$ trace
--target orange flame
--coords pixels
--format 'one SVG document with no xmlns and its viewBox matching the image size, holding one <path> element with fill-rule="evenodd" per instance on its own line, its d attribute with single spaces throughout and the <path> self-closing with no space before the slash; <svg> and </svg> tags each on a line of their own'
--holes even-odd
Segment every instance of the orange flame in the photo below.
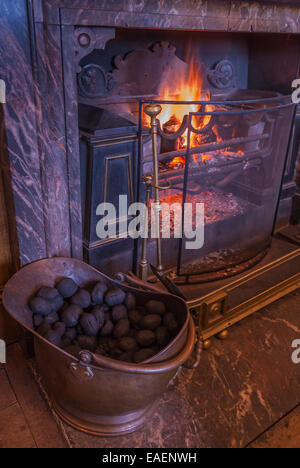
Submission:
<svg viewBox="0 0 300 468">
<path fill-rule="evenodd" d="M 210 96 L 209 92 L 203 93 L 203 74 L 200 66 L 192 62 L 189 67 L 188 80 L 181 79 L 177 86 L 179 92 L 175 97 L 171 95 L 168 88 L 165 89 L 162 98 L 165 100 L 190 101 L 210 101 Z M 184 116 L 190 112 L 197 112 L 199 107 L 195 104 L 190 105 L 170 104 L 165 104 L 159 117 L 159 118 L 162 125 L 170 120 L 170 118 L 174 115 L 182 122 Z"/>
<path fill-rule="evenodd" d="M 163 97 L 164 100 L 189 101 L 210 101 L 210 93 L 207 91 L 203 91 L 203 73 L 200 66 L 192 62 L 189 68 L 188 79 L 186 80 L 181 79 L 177 86 L 179 92 L 175 97 L 170 93 L 168 88 L 165 89 Z M 159 118 L 162 127 L 166 126 L 168 129 L 168 121 L 173 123 L 171 133 L 179 129 L 185 115 L 187 115 L 191 112 L 197 112 L 201 110 L 197 104 L 167 104 L 162 106 L 163 108 L 159 116 Z M 210 114 L 203 117 L 195 117 L 192 123 L 195 128 L 202 128 L 209 124 L 211 118 Z M 181 149 L 187 147 L 187 138 L 188 130 L 186 130 L 176 143 L 176 149 Z M 213 111 L 212 106 L 207 105 L 205 111 Z M 197 146 L 198 142 L 196 141 L 191 141 L 191 147 Z M 178 122 L 176 127 L 174 129 L 174 121 Z"/>
</svg>

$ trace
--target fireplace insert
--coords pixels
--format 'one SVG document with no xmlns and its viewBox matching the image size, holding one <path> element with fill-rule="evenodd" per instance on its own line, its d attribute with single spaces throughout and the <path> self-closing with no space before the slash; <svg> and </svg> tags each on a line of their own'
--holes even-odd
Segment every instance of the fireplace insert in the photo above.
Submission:
<svg viewBox="0 0 300 468">
<path fill-rule="evenodd" d="M 245 50 L 236 42 L 231 56 L 217 60 L 211 69 L 192 57 L 187 63 L 176 55 L 176 48 L 167 42 L 156 42 L 149 48 L 134 48 L 124 55 L 112 56 L 117 45 L 127 46 L 124 42 L 112 41 L 104 53 L 95 51 L 81 60 L 78 77 L 81 177 L 84 258 L 89 263 L 112 273 L 118 270 L 138 272 L 142 254 L 142 241 L 127 234 L 127 228 L 132 218 L 126 211 L 132 202 L 145 202 L 146 190 L 142 177 L 154 172 L 150 121 L 144 110 L 147 105 L 160 105 L 162 110 L 157 116 L 158 128 L 157 147 L 161 209 L 160 214 L 160 233 L 162 248 L 162 266 L 175 280 L 193 277 L 193 281 L 206 282 L 235 275 L 257 264 L 268 251 L 275 224 L 289 144 L 296 108 L 290 97 L 273 91 L 254 91 L 247 88 Z M 126 195 L 126 206 L 118 212 L 114 224 L 114 235 L 101 238 L 97 235 L 97 224 L 101 218 L 96 208 L 103 202 L 119 206 L 119 197 Z M 156 264 L 156 241 L 149 228 L 149 241 L 147 247 L 147 263 Z M 204 228 L 204 243 L 192 246 L 190 237 L 195 230 L 196 222 Z M 184 208 L 187 203 L 194 214 L 189 235 L 180 236 L 187 222 Z M 195 208 L 200 205 L 205 209 L 196 216 Z M 113 58 L 114 68 L 109 72 L 108 62 Z M 153 199 L 148 212 L 150 221 Z"/>
</svg>

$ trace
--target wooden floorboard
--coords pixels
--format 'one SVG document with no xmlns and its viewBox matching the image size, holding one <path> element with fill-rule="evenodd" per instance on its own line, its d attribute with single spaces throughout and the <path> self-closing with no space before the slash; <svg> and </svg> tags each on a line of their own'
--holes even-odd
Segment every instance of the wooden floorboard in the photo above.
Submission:
<svg viewBox="0 0 300 468">
<path fill-rule="evenodd" d="M 1 369 L 0 370 L 0 411 L 7 408 L 9 406 L 16 403 L 16 398 L 12 388 L 7 377 L 7 375 L 4 369 L 5 368 Z"/>
<path fill-rule="evenodd" d="M 38 387 L 29 369 L 20 346 L 18 343 L 8 346 L 6 370 L 11 384 L 14 390 L 18 402 L 23 412 L 31 432 L 38 448 L 65 448 L 65 442 L 61 434 L 49 408 L 41 395 Z"/>
<path fill-rule="evenodd" d="M 27 423 L 25 419 L 24 414 L 18 403 L 16 403 L 1 411 L 0 412 L 0 448 L 36 448 L 36 444 Z"/>
</svg>

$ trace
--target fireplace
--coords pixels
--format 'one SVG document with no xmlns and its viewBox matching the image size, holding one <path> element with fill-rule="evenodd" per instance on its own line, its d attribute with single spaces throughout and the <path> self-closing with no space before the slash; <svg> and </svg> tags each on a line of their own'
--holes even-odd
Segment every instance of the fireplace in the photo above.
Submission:
<svg viewBox="0 0 300 468">
<path fill-rule="evenodd" d="M 154 172 L 149 117 L 145 111 L 147 104 L 161 106 L 157 117 L 158 129 L 157 146 L 162 225 L 172 206 L 177 206 L 171 214 L 171 238 L 167 238 L 161 224 L 162 268 L 176 281 L 183 281 L 206 282 L 235 275 L 252 267 L 264 258 L 270 246 L 275 224 L 295 109 L 290 97 L 278 91 L 248 89 L 247 75 L 249 66 L 249 39 L 237 36 L 157 32 L 129 31 L 122 30 L 100 51 L 96 49 L 80 59 L 77 76 L 81 151 L 82 214 L 84 229 L 84 255 L 88 262 L 113 273 L 116 269 L 138 273 L 142 258 L 141 241 L 118 235 L 121 215 L 118 214 L 113 238 L 98 239 L 96 231 L 98 221 L 97 206 L 104 202 L 110 202 L 117 206 L 119 195 L 127 195 L 128 205 L 134 201 L 145 202 L 144 176 Z M 186 239 L 175 234 L 175 227 L 184 226 L 187 219 L 181 215 L 184 202 L 194 206 L 198 203 L 204 203 L 204 245 L 197 249 L 185 249 Z M 156 264 L 156 241 L 150 237 L 147 247 L 147 263 Z M 87 30 L 78 30 L 77 37 L 83 38 Z M 157 39 L 172 39 L 173 43 Z"/>
<path fill-rule="evenodd" d="M 297 2 L 213 1 L 178 1 L 170 7 L 169 2 L 72 0 L 21 0 L 17 3 L 6 1 L 1 20 L 3 38 L 0 42 L 1 77 L 7 84 L 7 102 L 4 106 L 1 133 L 8 210 L 10 214 L 10 235 L 15 268 L 44 257 L 63 256 L 82 259 L 111 275 L 120 270 L 138 274 L 142 253 L 141 240 L 122 236 L 101 240 L 96 236 L 97 206 L 104 201 L 118 202 L 119 194 L 125 194 L 129 203 L 146 199 L 143 175 L 153 172 L 150 128 L 144 112 L 145 106 L 153 103 L 161 105 L 158 145 L 159 161 L 159 184 L 169 189 L 160 191 L 162 201 L 199 201 L 205 204 L 205 244 L 197 254 L 186 251 L 180 239 L 162 239 L 163 268 L 176 283 L 185 285 L 190 307 L 196 310 L 206 330 L 211 314 L 222 318 L 204 337 L 222 330 L 234 322 L 232 310 L 240 304 L 231 291 L 246 300 L 276 284 L 277 277 L 285 281 L 296 273 L 297 241 L 282 243 L 273 238 L 278 230 L 288 227 L 297 188 L 294 177 L 299 135 L 299 112 L 290 99 L 292 81 L 299 76 L 299 26 Z M 156 243 L 149 240 L 147 262 L 156 264 Z M 244 288 L 241 295 L 239 287 L 259 277 L 255 287 Z M 181 93 L 192 77 L 192 94 Z M 294 279 L 291 286 L 276 289 L 283 292 L 297 287 Z M 272 270 L 273 278 L 262 281 L 262 275 Z M 14 48 L 14 55 L 6 47 L 7 37 Z M 283 262 L 286 272 L 279 275 L 277 270 Z M 183 111 L 169 112 L 173 103 Z M 124 221 L 122 217 L 116 220 L 117 228 Z M 228 305 L 230 314 L 224 312 Z"/>
</svg>

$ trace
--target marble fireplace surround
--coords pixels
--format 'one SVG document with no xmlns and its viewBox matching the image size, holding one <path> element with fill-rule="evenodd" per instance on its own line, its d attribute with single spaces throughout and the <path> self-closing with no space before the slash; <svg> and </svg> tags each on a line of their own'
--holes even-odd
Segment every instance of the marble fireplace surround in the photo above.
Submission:
<svg viewBox="0 0 300 468">
<path fill-rule="evenodd" d="M 41 258 L 60 255 L 82 258 L 82 233 L 77 108 L 76 68 L 79 57 L 88 53 L 76 40 L 75 30 L 79 27 L 96 26 L 98 30 L 97 48 L 103 48 L 108 40 L 113 37 L 115 27 L 129 28 L 175 29 L 242 32 L 254 32 L 295 34 L 300 33 L 300 1 L 285 0 L 274 2 L 268 1 L 176 0 L 13 0 L 2 0 L 0 51 L 0 78 L 5 80 L 7 85 L 7 102 L 2 107 L 1 141 L 2 145 L 8 209 L 11 214 L 11 235 L 16 267 Z"/>
</svg>

